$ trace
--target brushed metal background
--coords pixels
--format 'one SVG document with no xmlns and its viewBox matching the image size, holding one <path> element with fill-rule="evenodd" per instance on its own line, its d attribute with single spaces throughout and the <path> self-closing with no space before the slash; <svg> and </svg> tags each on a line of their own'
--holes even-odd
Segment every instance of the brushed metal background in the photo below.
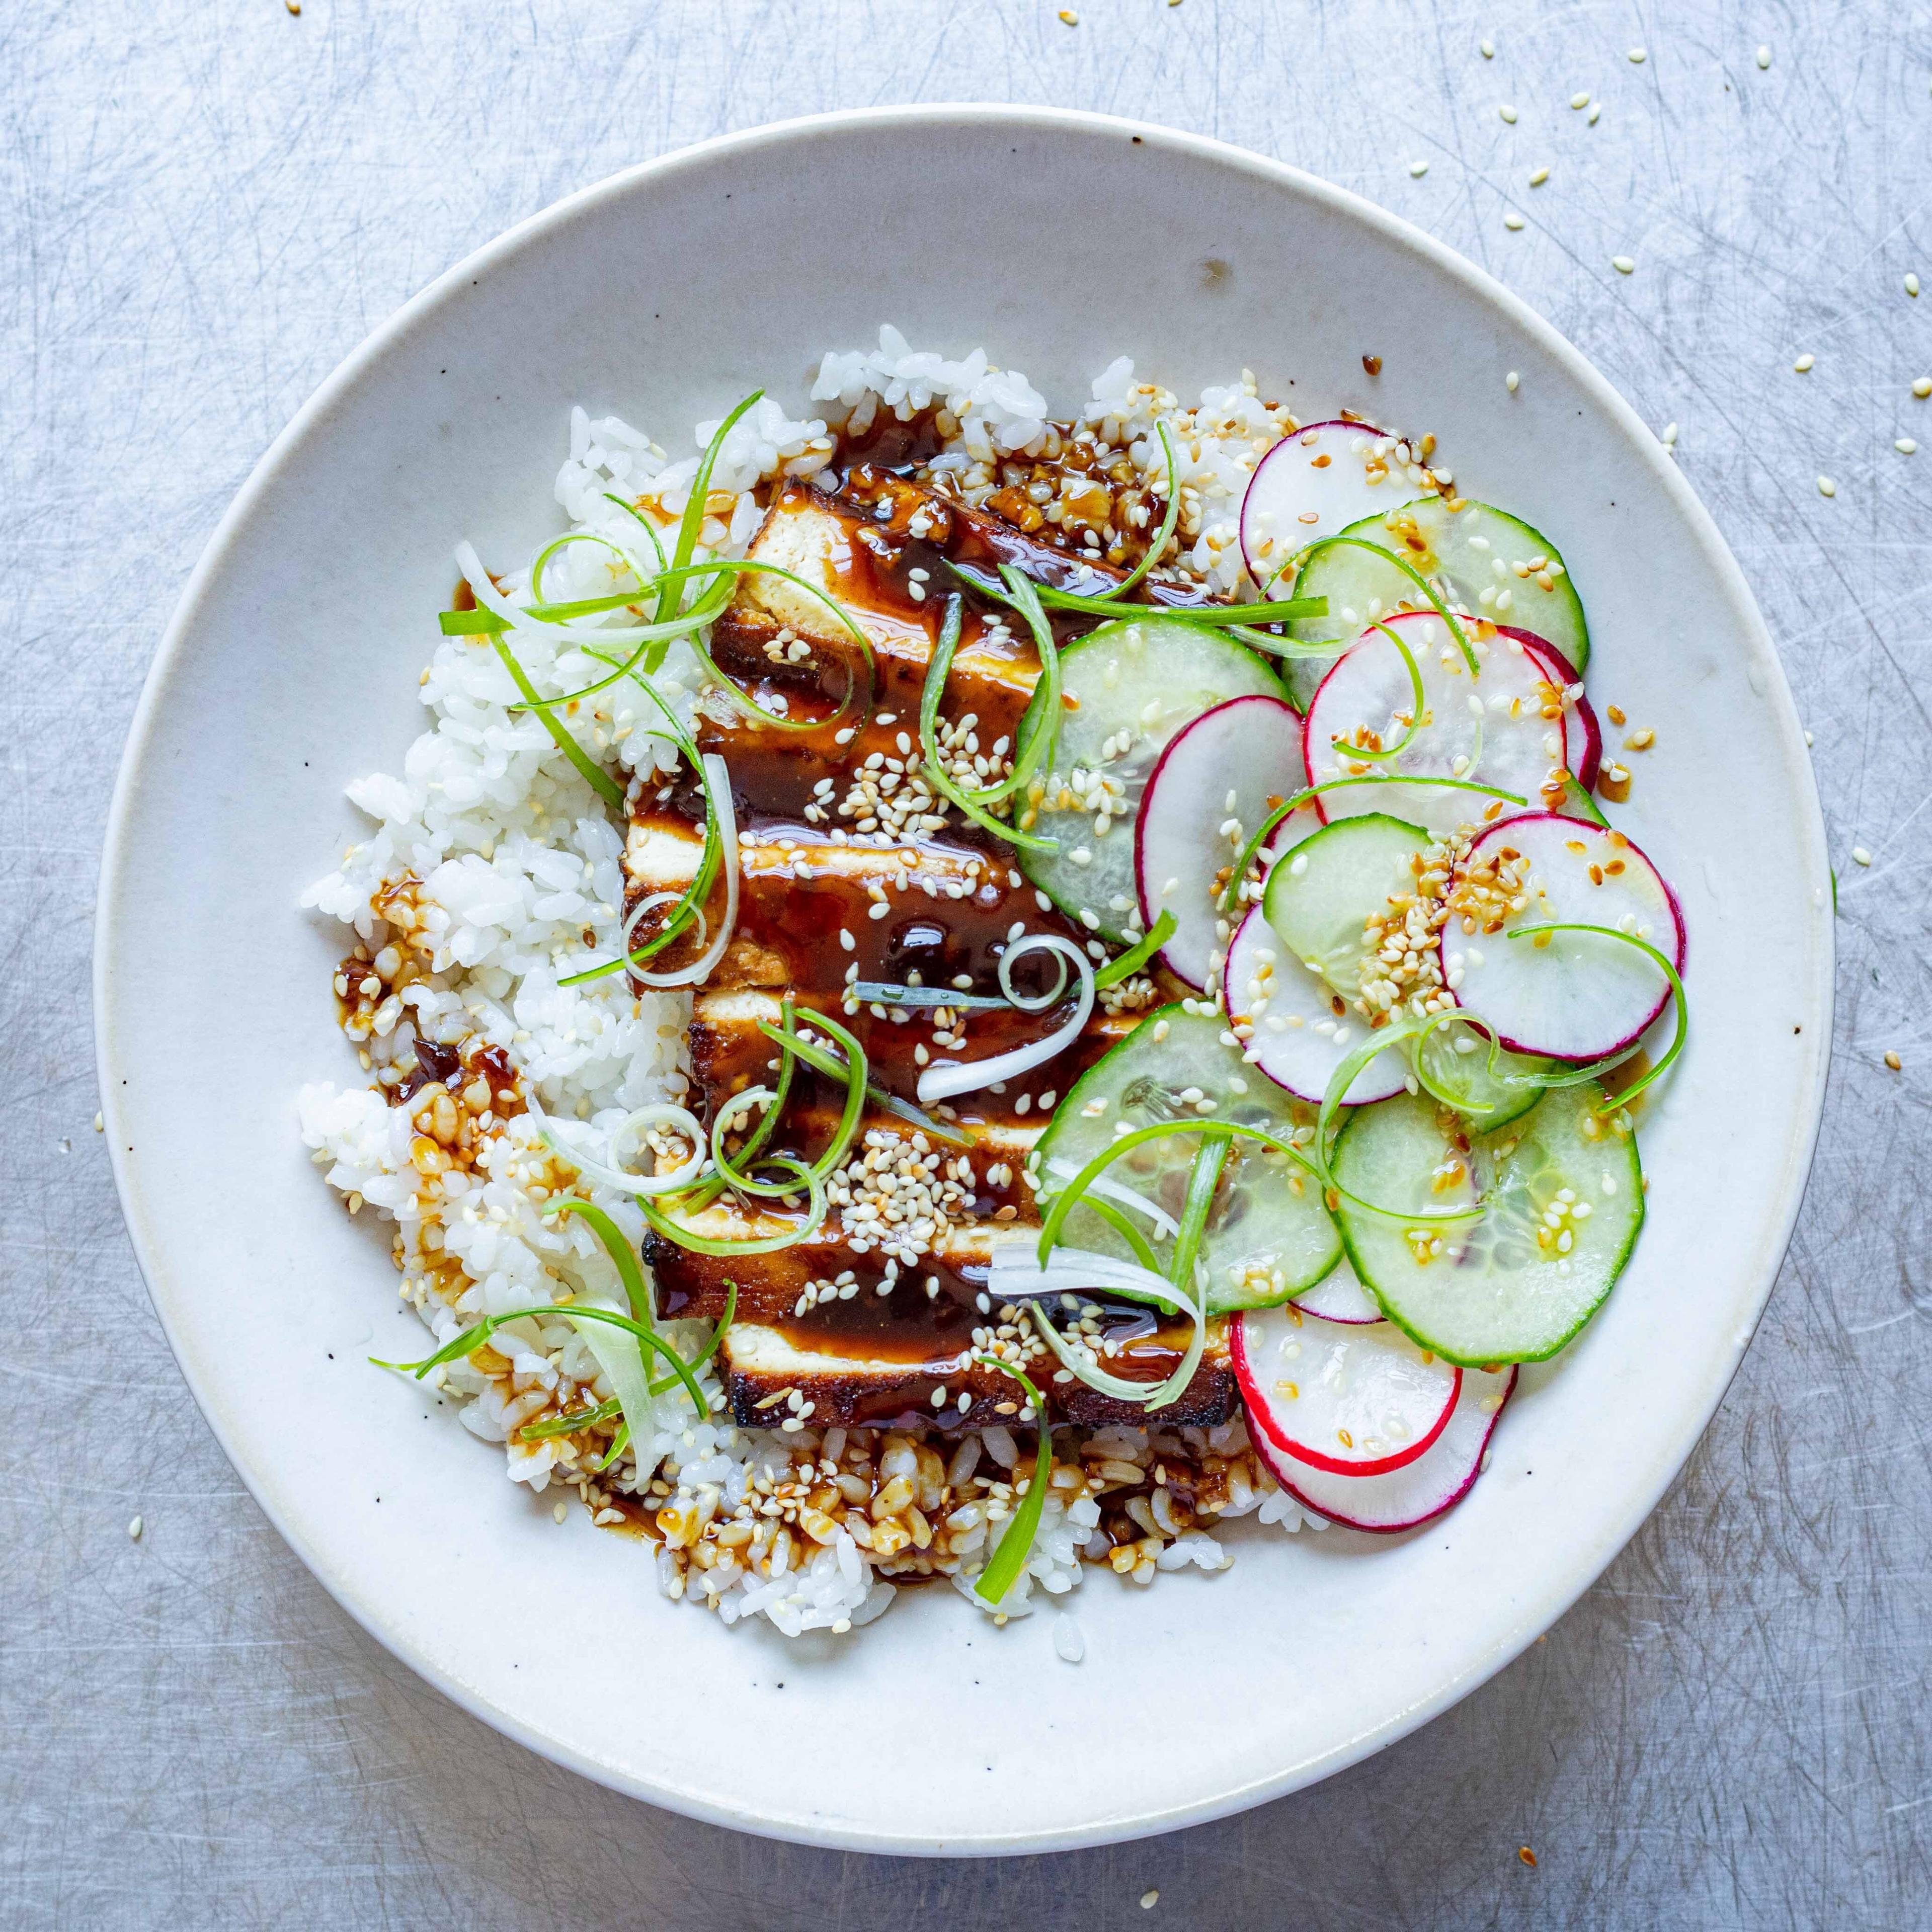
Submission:
<svg viewBox="0 0 1932 1932">
<path fill-rule="evenodd" d="M 18 1924 L 742 1928 L 1003 1927 L 1890 1927 L 1932 1922 L 1932 1760 L 1926 1711 L 1932 1398 L 1927 732 L 1931 410 L 1908 386 L 1932 365 L 1932 11 L 1812 0 L 1426 5 L 1422 0 L 1078 0 L 1076 26 L 1035 0 L 538 0 L 524 4 L 267 0 L 14 0 L 0 16 L 0 568 L 7 646 L 0 663 L 0 1358 L 13 1398 L 0 1513 L 0 1918 Z M 1546 1640 L 1449 1715 L 1328 1785 L 1224 1823 L 1120 1849 L 996 1864 L 891 1862 L 772 1845 L 656 1813 L 549 1767 L 450 1707 L 352 1627 L 261 1520 L 202 1426 L 158 1332 L 124 1234 L 99 1139 L 86 986 L 97 851 L 124 728 L 162 623 L 220 511 L 275 430 L 346 351 L 437 271 L 511 222 L 616 167 L 726 129 L 844 105 L 971 98 L 1048 102 L 1144 116 L 1237 141 L 1369 194 L 1474 258 L 1550 316 L 1677 446 L 1756 587 L 1810 730 L 1840 885 L 1839 1030 L 1826 1130 L 1792 1253 L 1745 1366 L 1684 1476 L 1633 1545 Z M 215 1079 L 274 1066 L 274 1042 L 236 1039 Z M 210 971 L 246 970 L 245 934 L 210 935 Z M 1130 276 L 1113 292 L 1121 342 L 1133 339 Z"/>
</svg>

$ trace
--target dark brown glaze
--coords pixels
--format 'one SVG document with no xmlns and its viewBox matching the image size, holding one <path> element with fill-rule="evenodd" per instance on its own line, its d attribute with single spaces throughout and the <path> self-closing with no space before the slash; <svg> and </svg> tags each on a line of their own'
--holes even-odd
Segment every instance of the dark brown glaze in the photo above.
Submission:
<svg viewBox="0 0 1932 1932">
<path fill-rule="evenodd" d="M 829 1012 L 858 1038 L 868 1054 L 870 1076 L 878 1085 L 904 1099 L 914 1101 L 920 1066 L 915 1050 L 923 1044 L 933 1065 L 988 1057 L 1035 1036 L 1042 1019 L 1014 1012 L 974 1013 L 967 1018 L 968 1048 L 958 1055 L 932 1048 L 932 1016 L 916 1010 L 886 1008 L 883 1014 L 868 1004 L 854 1014 L 843 1015 L 835 996 L 806 990 L 795 1001 L 800 1014 L 814 1010 Z M 1084 1072 L 1130 1030 L 1134 1021 L 1101 1017 L 1053 1060 L 1001 1085 L 960 1095 L 952 1104 L 959 1120 L 971 1126 L 1011 1126 L 1024 1118 L 1016 1109 L 1022 1096 L 1030 1102 L 1027 1113 L 1038 1124 L 1048 1116 L 1033 1111 L 1045 1094 L 1064 1095 Z M 777 1048 L 754 1022 L 718 1018 L 715 1010 L 722 1003 L 700 994 L 694 1006 L 689 1038 L 694 1080 L 710 1108 L 746 1087 L 768 1082 L 776 1070 Z M 834 1110 L 842 1100 L 844 1088 L 802 1066 L 794 1076 L 794 1106 Z"/>
<path fill-rule="evenodd" d="M 871 715 L 860 724 L 839 707 L 861 660 L 836 628 L 813 624 L 808 662 L 784 663 L 787 625 L 759 598 L 753 578 L 712 632 L 718 665 L 767 706 L 782 696 L 788 717 L 818 721 L 808 730 L 777 730 L 714 699 L 700 719 L 699 744 L 726 760 L 740 832 L 740 908 L 732 946 L 696 1003 L 690 1040 L 696 1106 L 707 1119 L 730 1094 L 771 1082 L 778 1050 L 757 1025 L 780 993 L 837 1018 L 864 1046 L 873 1082 L 913 1102 L 922 1065 L 988 1058 L 1052 1032 L 1067 1008 L 1032 1016 L 1010 1009 L 963 1016 L 964 1048 L 937 1047 L 932 1011 L 842 1003 L 849 970 L 864 980 L 998 992 L 998 965 L 1015 926 L 1084 942 L 1086 935 L 1040 898 L 1000 842 L 950 816 L 944 830 L 885 842 L 830 836 L 840 820 L 807 823 L 806 806 L 834 807 L 871 754 L 904 761 L 917 752 L 919 702 L 952 577 L 947 556 L 987 568 L 1016 560 L 1035 577 L 1085 592 L 1103 589 L 1118 576 L 880 471 L 854 478 L 859 496 L 836 499 L 798 482 L 776 493 L 754 548 L 818 542 L 826 580 L 872 642 L 878 674 Z M 957 1096 L 946 1113 L 986 1144 L 935 1148 L 950 1164 L 964 1153 L 973 1169 L 953 1237 L 910 1268 L 851 1250 L 833 1220 L 820 1236 L 765 1255 L 707 1257 L 652 1235 L 645 1247 L 663 1316 L 719 1319 L 735 1281 L 738 1311 L 722 1350 L 734 1414 L 746 1426 L 774 1424 L 772 1394 L 796 1387 L 814 1404 L 814 1425 L 974 1426 L 1017 1416 L 1016 1385 L 994 1369 L 962 1366 L 978 1329 L 998 1322 L 980 1307 L 988 1267 L 974 1226 L 1037 1221 L 1019 1172 L 1043 1113 L 1132 1024 L 1096 1016 L 1073 1047 L 1002 1088 Z M 1024 624 L 988 632 L 982 601 L 962 592 L 962 638 L 942 712 L 950 720 L 972 712 L 982 744 L 1016 736 L 1039 668 Z M 688 780 L 638 800 L 628 903 L 692 876 L 701 836 L 702 800 Z M 1088 1296 L 1120 1352 L 1107 1358 L 1115 1373 L 1154 1384 L 1173 1372 L 1191 1338 L 1185 1323 L 1165 1323 L 1141 1306 Z M 844 1099 L 844 1084 L 800 1067 L 770 1149 L 812 1160 L 828 1145 Z M 1218 1322 L 1200 1370 L 1162 1423 L 1220 1423 L 1238 1398 Z M 1069 1421 L 1142 1420 L 1145 1412 L 1052 1377 L 1051 1359 L 1039 1365 L 1054 1413 Z M 786 1381 L 761 1354 L 779 1346 L 850 1366 Z M 850 1270 L 859 1292 L 800 1309 L 807 1286 Z M 871 1107 L 862 1126 L 904 1141 L 916 1129 Z M 1016 969 L 1024 990 L 1045 986 L 1056 969 L 1046 958 Z M 660 964 L 693 956 L 695 942 L 680 940 Z M 951 1399 L 942 1414 L 931 1400 L 943 1383 Z M 876 886 L 890 910 L 873 919 Z"/>
<path fill-rule="evenodd" d="M 1018 1423 L 1017 1385 L 995 1370 L 976 1366 L 965 1376 L 915 1372 L 888 1382 L 861 1375 L 797 1375 L 782 1383 L 812 1404 L 813 1427 L 928 1428 L 950 1433 Z M 1240 1399 L 1237 1377 L 1226 1360 L 1204 1360 L 1185 1390 L 1153 1420 L 1162 1429 L 1218 1426 L 1238 1411 Z M 1148 1426 L 1149 1412 L 1142 1406 L 1110 1396 L 1077 1382 L 1042 1388 L 1054 1421 L 1094 1429 L 1112 1424 Z M 742 1426 L 771 1426 L 784 1413 L 782 1401 L 772 1403 L 770 1378 L 734 1373 L 726 1379 L 734 1421 Z M 958 1410 L 956 1400 L 963 1389 L 975 1398 L 967 1412 Z"/>
</svg>

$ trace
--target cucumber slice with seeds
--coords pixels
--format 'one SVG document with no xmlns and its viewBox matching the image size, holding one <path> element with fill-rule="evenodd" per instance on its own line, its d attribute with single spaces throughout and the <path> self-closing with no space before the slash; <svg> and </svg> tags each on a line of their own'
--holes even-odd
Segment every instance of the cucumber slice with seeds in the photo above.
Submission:
<svg viewBox="0 0 1932 1932">
<path fill-rule="evenodd" d="M 1124 1130 L 1170 1120 L 1219 1119 L 1258 1126 L 1286 1140 L 1314 1118 L 1226 1043 L 1220 1016 L 1186 1012 L 1178 1004 L 1156 1010 L 1088 1072 L 1061 1100 L 1038 1146 L 1042 1204 Z M 1320 1183 L 1298 1162 L 1257 1143 L 1234 1139 L 1200 1254 L 1208 1270 L 1209 1312 L 1276 1304 L 1315 1286 L 1332 1271 L 1342 1252 L 1340 1234 L 1322 1203 Z M 1105 1170 L 1105 1178 L 1148 1198 L 1172 1220 L 1179 1219 L 1198 1136 L 1177 1132 L 1136 1148 Z M 1129 1246 L 1098 1215 L 1076 1205 L 1064 1226 L 1065 1244 L 1131 1258 Z M 1109 1204 L 1123 1208 L 1164 1262 L 1172 1250 L 1172 1239 L 1156 1239 L 1156 1222 L 1114 1195 Z"/>
<path fill-rule="evenodd" d="M 1430 848 L 1432 838 L 1424 829 L 1384 814 L 1367 813 L 1336 820 L 1299 842 L 1269 874 L 1263 900 L 1264 916 L 1298 958 L 1350 1002 L 1359 992 L 1361 965 L 1366 955 L 1364 930 L 1370 917 L 1388 913 L 1390 898 L 1413 895 L 1416 887 L 1412 861 Z"/>
<path fill-rule="evenodd" d="M 1466 1366 L 1543 1360 L 1564 1346 L 1600 1306 L 1626 1262 L 1644 1217 L 1642 1177 L 1634 1134 L 1624 1124 L 1599 1118 L 1605 1091 L 1592 1082 L 1551 1091 L 1522 1118 L 1474 1138 L 1431 1099 L 1403 1096 L 1354 1112 L 1337 1140 L 1332 1166 L 1342 1194 L 1339 1217 L 1351 1260 L 1388 1315 L 1422 1346 Z M 1475 1222 L 1431 1223 L 1396 1218 L 1480 1203 L 1484 1214 Z M 1370 1212 L 1348 1196 L 1396 1211 L 1394 1216 Z"/>
<path fill-rule="evenodd" d="M 1053 851 L 1020 850 L 1018 862 L 1031 881 L 1088 930 L 1120 945 L 1139 932 L 1134 829 L 1142 794 L 1168 742 L 1196 717 L 1232 698 L 1253 695 L 1283 698 L 1281 682 L 1255 652 L 1202 626 L 1156 617 L 1137 617 L 1108 622 L 1066 648 L 1060 659 L 1065 708 L 1054 771 L 1045 777 L 1030 818 L 1022 808 L 1021 828 L 1059 842 Z M 1102 789 L 1108 814 L 1106 830 L 1099 829 Z"/>
<path fill-rule="evenodd" d="M 1452 514 L 1440 497 L 1430 496 L 1351 525 L 1342 534 L 1384 548 L 1452 594 L 1446 601 L 1501 623 L 1520 627 L 1549 641 L 1580 675 L 1588 664 L 1590 638 L 1582 604 L 1566 572 L 1550 574 L 1551 588 L 1546 592 L 1536 574 L 1520 579 L 1513 566 L 1540 556 L 1562 566 L 1561 554 L 1534 527 L 1493 506 L 1470 501 Z M 1328 616 L 1297 622 L 1293 632 L 1304 640 L 1351 642 L 1371 618 L 1427 604 L 1411 578 L 1355 544 L 1338 544 L 1316 555 L 1297 579 L 1294 594 L 1328 597 Z M 1327 666 L 1322 659 L 1288 660 L 1286 675 L 1292 698 L 1305 712 Z"/>
<path fill-rule="evenodd" d="M 1487 1132 L 1520 1117 L 1535 1105 L 1545 1090 L 1537 1079 L 1556 1069 L 1562 1063 L 1495 1048 L 1492 1070 L 1491 1040 L 1466 1019 L 1448 1020 L 1423 1037 L 1413 1050 L 1417 1077 L 1429 1092 L 1462 1115 L 1475 1130 Z"/>
</svg>

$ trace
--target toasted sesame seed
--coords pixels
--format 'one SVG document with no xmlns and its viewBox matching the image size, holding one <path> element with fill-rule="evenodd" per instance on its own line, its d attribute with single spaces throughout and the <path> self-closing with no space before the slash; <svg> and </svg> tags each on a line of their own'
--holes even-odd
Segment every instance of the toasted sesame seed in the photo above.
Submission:
<svg viewBox="0 0 1932 1932">
<path fill-rule="evenodd" d="M 1528 184 L 1532 188 L 1540 187 L 1549 179 L 1551 170 L 1548 166 L 1542 166 L 1533 170 L 1528 178 Z"/>
<path fill-rule="evenodd" d="M 1932 397 L 1932 376 L 1922 376 L 1915 380 L 1912 384 L 1912 392 L 1915 397 L 1922 400 Z"/>
<path fill-rule="evenodd" d="M 1580 110 L 1588 106 L 1591 97 L 1587 91 L 1580 91 L 1570 97 L 1570 105 L 1572 109 Z"/>
<path fill-rule="evenodd" d="M 1666 424 L 1662 434 L 1660 440 L 1666 447 L 1674 448 L 1678 440 L 1679 426 L 1675 421 Z"/>
<path fill-rule="evenodd" d="M 127 1527 L 127 1533 L 130 1540 L 139 1540 L 142 1533 L 144 1526 L 143 1516 L 136 1514 L 130 1520 Z"/>
<path fill-rule="evenodd" d="M 1060 9 L 1057 16 L 1064 23 L 1070 26 L 1077 26 L 1080 20 L 1077 12 L 1070 9 Z"/>
<path fill-rule="evenodd" d="M 1150 1910 L 1157 1904 L 1160 1896 L 1159 1888 L 1150 1888 L 1141 1896 L 1139 1901 L 1142 1910 Z M 1486 57 L 1490 56 L 1491 50 L 1485 42 L 1484 50 Z"/>
<path fill-rule="evenodd" d="M 1872 854 L 1862 845 L 1852 848 L 1851 856 L 1855 862 L 1863 867 L 1869 867 L 1873 862 Z"/>
<path fill-rule="evenodd" d="M 1504 219 L 1504 225 L 1507 230 L 1514 232 L 1521 230 L 1525 226 L 1524 218 L 1513 210 L 1505 214 Z"/>
<path fill-rule="evenodd" d="M 1517 112 L 1514 105 L 1505 104 L 1499 106 L 1498 110 L 1500 118 L 1507 124 L 1514 124 L 1517 119 Z"/>
<path fill-rule="evenodd" d="M 1484 59 L 1492 59 L 1495 56 L 1496 50 L 1493 43 L 1486 38 L 1479 42 L 1479 51 Z"/>
<path fill-rule="evenodd" d="M 1642 64 L 1647 58 L 1646 51 L 1642 46 L 1628 50 L 1628 58 L 1632 64 Z"/>
<path fill-rule="evenodd" d="M 1636 264 L 1634 258 L 1622 254 L 1612 257 L 1612 266 L 1619 273 L 1628 275 L 1634 272 Z"/>
<path fill-rule="evenodd" d="M 1507 373 L 1504 380 L 1506 389 L 1511 394 L 1516 392 L 1520 385 L 1520 376 L 1517 371 L 1512 370 Z"/>
<path fill-rule="evenodd" d="M 1408 172 L 1412 178 L 1420 178 L 1427 173 L 1430 164 L 1426 160 L 1418 159 L 1411 162 L 1408 166 Z"/>
<path fill-rule="evenodd" d="M 1825 497 L 1829 498 L 1835 496 L 1836 487 L 1834 481 L 1828 476 L 1821 475 L 1816 478 L 1817 488 L 1820 494 Z"/>
<path fill-rule="evenodd" d="M 1815 364 L 1815 356 L 1809 352 L 1800 354 L 1792 365 L 1795 373 L 1802 374 L 1809 372 Z"/>
<path fill-rule="evenodd" d="M 1916 273 L 1908 272 L 1904 278 L 1905 290 L 1909 297 L 1916 298 L 1920 292 L 1919 278 Z"/>
<path fill-rule="evenodd" d="M 1883 1055 L 1884 1063 L 1892 1071 L 1902 1071 L 1902 1061 L 1898 1052 L 1888 1049 Z"/>
<path fill-rule="evenodd" d="M 1916 453 L 1918 446 L 1915 440 L 1910 437 L 1900 437 L 1894 440 L 1894 447 L 1896 451 L 1903 454 L 1910 455 Z"/>
<path fill-rule="evenodd" d="M 1768 70 L 1772 64 L 1772 50 L 1768 46 L 1760 44 L 1756 50 L 1756 64 L 1760 70 Z"/>
<path fill-rule="evenodd" d="M 1589 106 L 1586 116 L 1587 124 L 1594 126 L 1599 120 L 1601 112 L 1601 103 L 1593 100 Z"/>
</svg>

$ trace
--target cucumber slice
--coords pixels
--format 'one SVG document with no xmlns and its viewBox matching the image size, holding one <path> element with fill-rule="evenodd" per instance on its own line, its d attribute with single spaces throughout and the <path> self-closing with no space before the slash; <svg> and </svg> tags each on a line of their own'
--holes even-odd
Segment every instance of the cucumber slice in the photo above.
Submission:
<svg viewBox="0 0 1932 1932">
<path fill-rule="evenodd" d="M 1540 533 L 1514 515 L 1473 501 L 1451 514 L 1441 498 L 1430 496 L 1354 524 L 1342 533 L 1387 548 L 1449 593 L 1445 600 L 1496 622 L 1522 627 L 1548 640 L 1580 674 L 1587 667 L 1590 638 L 1582 604 L 1567 574 L 1551 573 L 1552 589 L 1544 591 L 1536 576 L 1520 580 L 1511 566 L 1540 556 L 1562 566 L 1562 556 Z M 1318 554 L 1298 578 L 1294 594 L 1328 597 L 1328 616 L 1297 622 L 1294 633 L 1303 639 L 1351 640 L 1371 618 L 1427 603 L 1410 578 L 1356 545 L 1339 544 Z M 1291 698 L 1305 712 L 1326 667 L 1322 660 L 1289 660 L 1287 675 Z"/>
<path fill-rule="evenodd" d="M 1269 874 L 1263 901 L 1264 916 L 1298 959 L 1348 1000 L 1358 995 L 1365 950 L 1364 928 L 1371 916 L 1387 913 L 1391 898 L 1412 896 L 1416 887 L 1412 862 L 1431 846 L 1431 836 L 1420 827 L 1384 814 L 1370 813 L 1338 819 L 1298 844 Z"/>
<path fill-rule="evenodd" d="M 1168 1120 L 1202 1119 L 1204 1104 L 1214 1118 L 1258 1126 L 1286 1139 L 1312 1118 L 1223 1041 L 1224 1021 L 1175 1004 L 1157 1010 L 1085 1073 L 1062 1100 L 1039 1144 L 1042 1204 L 1064 1187 L 1070 1176 L 1127 1130 Z M 1213 1312 L 1278 1304 L 1314 1286 L 1330 1273 L 1341 1256 L 1341 1236 L 1322 1203 L 1320 1184 L 1298 1162 L 1252 1142 L 1233 1141 L 1201 1252 L 1208 1274 L 1208 1308 Z M 1105 1170 L 1106 1178 L 1145 1197 L 1178 1220 L 1198 1137 L 1177 1132 L 1132 1150 Z M 1064 1225 L 1066 1244 L 1130 1258 L 1129 1246 L 1096 1214 L 1077 1205 Z M 1112 1196 L 1165 1260 L 1172 1239 L 1155 1238 L 1157 1223 Z"/>
<path fill-rule="evenodd" d="M 1464 1117 L 1476 1131 L 1489 1132 L 1520 1117 L 1535 1105 L 1545 1090 L 1534 1082 L 1561 1064 L 1550 1059 L 1518 1054 L 1496 1046 L 1491 1067 L 1492 1041 L 1465 1019 L 1450 1019 L 1424 1036 L 1414 1055 L 1417 1076 L 1426 1090 Z"/>
<path fill-rule="evenodd" d="M 1129 943 L 1139 928 L 1133 833 L 1142 793 L 1168 742 L 1196 717 L 1232 698 L 1257 694 L 1282 700 L 1284 689 L 1274 673 L 1244 646 L 1184 622 L 1154 616 L 1108 622 L 1066 649 L 1061 660 L 1064 693 L 1073 702 L 1064 712 L 1054 770 L 1045 778 L 1034 817 L 1022 820 L 1022 828 L 1059 842 L 1052 852 L 1021 851 L 1018 862 L 1034 884 L 1087 928 L 1118 944 Z M 1110 814 L 1106 831 L 1098 830 L 1098 806 L 1087 802 L 1104 782 Z"/>
<path fill-rule="evenodd" d="M 1598 1118 L 1604 1090 L 1593 1082 L 1552 1090 L 1522 1119 L 1470 1140 L 1456 1118 L 1427 1098 L 1403 1096 L 1354 1113 L 1338 1139 L 1333 1169 L 1343 1192 L 1339 1216 L 1351 1260 L 1388 1315 L 1420 1344 L 1465 1366 L 1543 1359 L 1564 1346 L 1600 1305 L 1626 1262 L 1644 1216 L 1642 1177 L 1634 1132 Z M 1431 1226 L 1366 1210 L 1349 1196 L 1402 1214 L 1482 1204 L 1480 1220 Z M 1560 1210 L 1560 1230 L 1547 1224 L 1550 1209 Z"/>
</svg>

